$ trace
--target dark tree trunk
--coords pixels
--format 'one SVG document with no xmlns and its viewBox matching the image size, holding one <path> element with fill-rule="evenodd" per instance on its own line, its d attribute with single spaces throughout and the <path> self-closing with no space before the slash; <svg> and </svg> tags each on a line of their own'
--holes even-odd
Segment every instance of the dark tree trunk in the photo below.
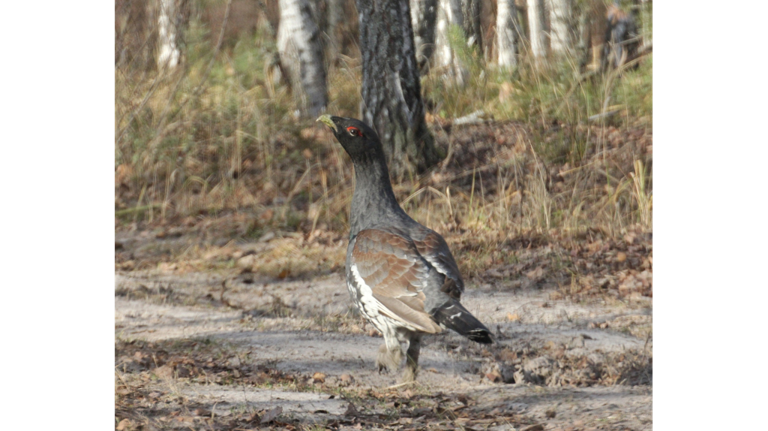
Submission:
<svg viewBox="0 0 768 431">
<path fill-rule="evenodd" d="M 606 26 L 605 39 L 603 51 L 602 64 L 604 70 L 609 67 L 614 68 L 618 68 L 626 62 L 635 58 L 639 44 L 636 22 L 633 16 L 620 9 L 618 1 L 616 1 L 608 9 L 606 17 L 607 24 Z"/>
<path fill-rule="evenodd" d="M 579 62 L 579 69 L 581 73 L 584 73 L 591 61 L 591 31 L 590 10 L 587 6 L 583 6 L 579 18 L 579 41 L 577 47 Z"/>
<path fill-rule="evenodd" d="M 464 30 L 468 45 L 472 47 L 477 47 L 479 53 L 483 53 L 481 25 L 481 0 L 462 0 L 462 6 Z"/>
<path fill-rule="evenodd" d="M 416 57 L 419 67 L 423 74 L 427 72 L 429 61 L 435 48 L 435 28 L 437 16 L 438 4 L 437 0 L 410 0 L 412 24 L 414 31 L 414 41 L 416 52 Z"/>
<path fill-rule="evenodd" d="M 392 172 L 398 177 L 414 169 L 420 173 L 438 162 L 441 158 L 434 145 L 434 140 L 425 123 L 418 68 L 416 62 L 409 4 L 408 0 L 356 0 L 360 19 L 360 46 L 363 65 L 361 118 L 377 131 L 381 140 Z"/>
</svg>

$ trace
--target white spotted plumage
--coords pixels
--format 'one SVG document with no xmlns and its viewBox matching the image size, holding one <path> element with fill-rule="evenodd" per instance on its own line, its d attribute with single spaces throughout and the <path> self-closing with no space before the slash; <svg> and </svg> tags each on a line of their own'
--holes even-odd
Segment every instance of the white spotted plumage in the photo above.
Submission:
<svg viewBox="0 0 768 431">
<path fill-rule="evenodd" d="M 352 263 L 350 270 L 354 282 L 357 286 L 351 283 L 347 283 L 350 292 L 353 298 L 358 298 L 357 292 L 359 292 L 359 300 L 355 301 L 359 310 L 364 316 L 368 320 L 385 336 L 391 334 L 393 337 L 398 328 L 403 328 L 412 331 L 417 331 L 417 329 L 403 321 L 394 319 L 382 313 L 382 310 L 386 310 L 385 306 L 373 296 L 373 291 L 365 282 L 356 265 Z"/>
</svg>

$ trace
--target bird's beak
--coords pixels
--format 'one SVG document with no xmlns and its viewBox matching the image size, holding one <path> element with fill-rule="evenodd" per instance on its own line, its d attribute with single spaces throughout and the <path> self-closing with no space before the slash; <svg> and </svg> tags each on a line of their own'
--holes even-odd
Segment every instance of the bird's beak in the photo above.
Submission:
<svg viewBox="0 0 768 431">
<path fill-rule="evenodd" d="M 332 128 L 336 133 L 337 131 L 337 126 L 332 120 L 330 115 L 325 114 L 317 118 L 316 122 L 321 122 Z"/>
</svg>

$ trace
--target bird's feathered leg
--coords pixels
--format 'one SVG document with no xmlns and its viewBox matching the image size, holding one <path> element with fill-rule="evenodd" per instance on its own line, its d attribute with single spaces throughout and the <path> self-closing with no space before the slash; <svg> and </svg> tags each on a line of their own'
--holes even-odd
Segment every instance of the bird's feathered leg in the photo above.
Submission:
<svg viewBox="0 0 768 431">
<path fill-rule="evenodd" d="M 399 341 L 395 334 L 394 334 L 387 331 L 383 333 L 385 341 L 380 347 L 376 362 L 379 373 L 380 373 L 386 369 L 391 372 L 395 372 L 399 368 L 402 357 L 402 349 Z"/>
<path fill-rule="evenodd" d="M 417 333 L 411 333 L 410 336 L 409 344 L 406 355 L 406 367 L 402 377 L 402 382 L 405 383 L 413 382 L 417 376 L 418 370 L 418 365 L 420 350 L 420 346 L 422 335 Z"/>
</svg>

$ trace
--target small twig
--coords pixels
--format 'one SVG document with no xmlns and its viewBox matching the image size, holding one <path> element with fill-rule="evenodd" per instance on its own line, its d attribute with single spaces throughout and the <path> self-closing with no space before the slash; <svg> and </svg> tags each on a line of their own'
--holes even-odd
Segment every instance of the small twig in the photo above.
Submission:
<svg viewBox="0 0 768 431">
<path fill-rule="evenodd" d="M 598 114 L 588 117 L 587 121 L 590 122 L 594 122 L 610 118 L 622 111 L 620 110 L 613 110 L 609 111 Z"/>
<path fill-rule="evenodd" d="M 116 366 L 115 368 L 116 373 L 115 374 L 122 383 L 126 388 L 129 388 L 129 386 L 125 380 L 124 380 L 119 371 Z"/>
<path fill-rule="evenodd" d="M 121 210 L 115 212 L 115 215 L 118 216 L 132 213 L 137 212 L 145 211 L 150 209 L 162 206 L 162 204 L 158 203 L 154 203 L 148 205 L 130 208 L 125 209 Z"/>
<path fill-rule="evenodd" d="M 389 386 L 384 389 L 394 389 L 405 386 L 413 384 L 415 384 L 415 381 L 410 381 L 412 382 L 406 382 L 390 386 Z"/>
</svg>

